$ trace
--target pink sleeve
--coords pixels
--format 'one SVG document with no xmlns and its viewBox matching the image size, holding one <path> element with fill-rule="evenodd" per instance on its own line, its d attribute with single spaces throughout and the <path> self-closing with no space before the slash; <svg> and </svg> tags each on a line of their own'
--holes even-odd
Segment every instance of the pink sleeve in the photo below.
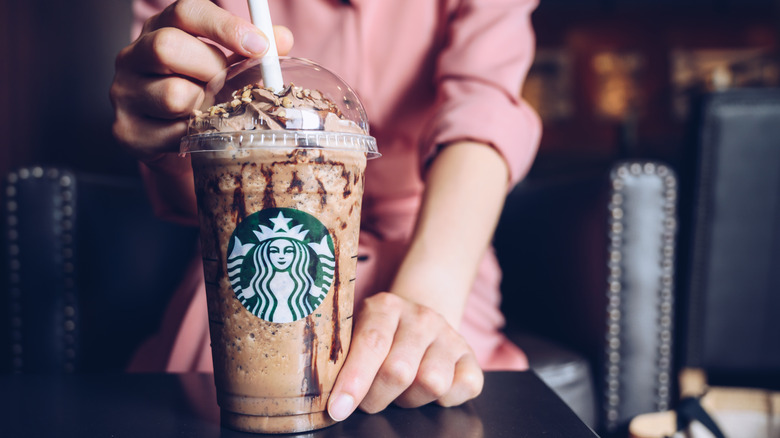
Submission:
<svg viewBox="0 0 780 438">
<path fill-rule="evenodd" d="M 423 137 L 421 163 L 428 165 L 442 145 L 461 140 L 469 140 L 487 143 L 496 149 L 506 161 L 510 172 L 510 183 L 516 183 L 526 174 L 535 156 L 541 134 L 541 124 L 537 115 L 520 97 L 520 90 L 533 58 L 535 41 L 530 16 L 537 4 L 537 0 L 463 0 L 450 20 L 448 39 L 439 57 L 435 79 L 437 90 L 437 110 L 429 129 Z"/>
</svg>

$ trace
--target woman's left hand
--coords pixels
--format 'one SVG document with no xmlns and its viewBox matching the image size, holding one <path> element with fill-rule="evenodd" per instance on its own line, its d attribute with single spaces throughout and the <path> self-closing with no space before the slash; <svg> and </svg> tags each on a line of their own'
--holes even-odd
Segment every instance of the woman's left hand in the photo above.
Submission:
<svg viewBox="0 0 780 438">
<path fill-rule="evenodd" d="M 411 408 L 435 402 L 443 406 L 459 405 L 479 395 L 483 387 L 484 377 L 473 351 L 462 336 L 438 313 L 428 307 L 410 301 L 392 293 L 380 293 L 366 299 L 356 316 L 350 352 L 332 390 L 328 405 L 328 413 L 337 421 L 343 420 L 358 407 L 369 413 L 379 412 L 393 402 L 402 407 Z"/>
</svg>

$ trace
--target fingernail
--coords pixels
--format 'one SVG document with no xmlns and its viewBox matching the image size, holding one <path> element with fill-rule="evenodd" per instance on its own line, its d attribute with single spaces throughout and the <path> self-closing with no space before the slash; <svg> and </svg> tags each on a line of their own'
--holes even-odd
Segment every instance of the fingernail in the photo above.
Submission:
<svg viewBox="0 0 780 438">
<path fill-rule="evenodd" d="M 329 407 L 328 412 L 332 419 L 336 421 L 342 421 L 348 417 L 352 411 L 354 405 L 354 401 L 353 397 L 347 394 L 342 394 L 337 396 L 333 402 L 331 402 Z"/>
<path fill-rule="evenodd" d="M 255 32 L 247 32 L 243 37 L 241 43 L 242 47 L 246 50 L 251 53 L 257 54 L 261 54 L 265 52 L 268 48 L 268 40 L 262 35 Z"/>
</svg>

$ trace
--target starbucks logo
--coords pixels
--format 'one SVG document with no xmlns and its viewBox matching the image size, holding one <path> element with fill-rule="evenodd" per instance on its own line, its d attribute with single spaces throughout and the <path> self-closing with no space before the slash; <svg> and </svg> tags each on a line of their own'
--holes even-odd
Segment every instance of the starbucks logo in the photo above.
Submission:
<svg viewBox="0 0 780 438">
<path fill-rule="evenodd" d="M 229 279 L 236 297 L 248 311 L 262 319 L 277 323 L 293 322 L 308 316 L 319 306 L 328 293 L 333 282 L 336 265 L 333 240 L 327 229 L 313 216 L 299 210 L 284 208 L 269 208 L 250 215 L 237 226 L 229 242 L 227 264 Z"/>
</svg>

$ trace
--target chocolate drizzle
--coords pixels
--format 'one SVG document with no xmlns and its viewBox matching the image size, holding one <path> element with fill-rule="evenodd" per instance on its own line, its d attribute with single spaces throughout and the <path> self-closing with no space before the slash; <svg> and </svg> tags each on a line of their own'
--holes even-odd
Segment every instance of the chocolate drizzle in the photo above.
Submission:
<svg viewBox="0 0 780 438">
<path fill-rule="evenodd" d="M 205 257 L 208 251 L 212 249 L 213 253 L 208 253 L 208 257 L 214 257 L 216 261 L 217 270 L 215 274 L 216 279 L 221 278 L 224 272 L 223 266 L 222 255 L 219 246 L 221 231 L 217 224 L 217 220 L 214 214 L 209 214 L 207 219 L 213 223 L 209 226 L 201 227 L 201 233 L 204 233 L 204 230 L 210 230 L 213 236 L 212 238 L 215 243 L 215 247 L 211 248 L 202 247 Z M 220 192 L 220 188 L 218 179 L 212 179 L 206 178 L 202 185 L 196 183 L 196 196 L 199 212 L 207 212 L 212 209 L 207 205 L 207 200 Z M 205 194 L 210 191 L 210 195 Z"/>
<path fill-rule="evenodd" d="M 262 166 L 261 171 L 265 179 L 266 183 L 262 202 L 263 208 L 276 208 L 276 201 L 273 194 L 274 193 L 273 176 L 273 169 L 270 167 Z"/>
<path fill-rule="evenodd" d="M 303 190 L 303 181 L 298 177 L 298 173 L 297 171 L 293 171 L 292 175 L 292 179 L 290 183 L 290 185 L 287 191 L 289 193 L 296 191 L 300 194 Z"/>
<path fill-rule="evenodd" d="M 322 207 L 325 208 L 327 205 L 327 192 L 323 183 L 318 177 L 316 180 L 318 184 L 318 186 L 317 193 L 321 196 L 321 200 L 320 202 Z"/>
<path fill-rule="evenodd" d="M 347 167 L 343 167 L 342 172 L 342 178 L 346 179 L 345 180 L 345 185 L 343 193 L 343 197 L 344 199 L 348 199 L 352 192 L 351 183 L 351 172 L 350 172 L 345 168 Z"/>
<path fill-rule="evenodd" d="M 236 176 L 235 180 L 236 184 L 236 188 L 234 189 L 232 205 L 232 211 L 234 215 L 234 221 L 237 227 L 246 216 L 246 208 L 245 199 L 243 191 L 242 179 Z"/>
<path fill-rule="evenodd" d="M 308 365 L 304 367 L 304 378 L 302 382 L 301 393 L 306 396 L 317 396 L 322 394 L 322 388 L 319 379 L 317 363 L 317 336 L 314 330 L 314 324 L 311 314 L 306 319 L 306 323 L 304 329 L 304 353 L 309 361 Z"/>
<path fill-rule="evenodd" d="M 329 358 L 331 362 L 336 363 L 342 351 L 341 336 L 340 337 L 341 325 L 339 310 L 339 292 L 341 287 L 340 274 L 340 269 L 335 269 L 333 288 L 333 295 L 332 318 L 333 328 Z M 329 230 L 330 233 L 334 238 L 335 257 L 337 261 L 340 260 L 340 245 L 336 234 L 333 230 Z"/>
</svg>

